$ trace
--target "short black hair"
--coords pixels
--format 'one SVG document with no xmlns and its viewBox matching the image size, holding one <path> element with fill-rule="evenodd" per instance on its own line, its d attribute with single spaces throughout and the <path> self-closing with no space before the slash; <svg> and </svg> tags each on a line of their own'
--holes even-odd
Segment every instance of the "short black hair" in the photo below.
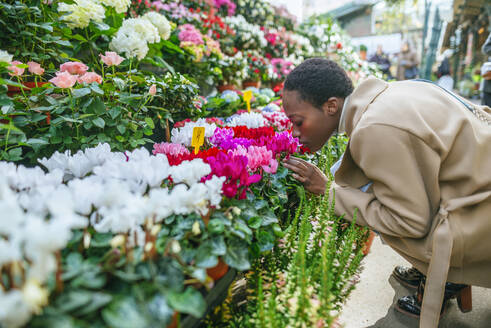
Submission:
<svg viewBox="0 0 491 328">
<path fill-rule="evenodd" d="M 324 103 L 331 97 L 337 97 L 345 99 L 353 92 L 353 86 L 352 82 L 343 69 L 335 62 L 327 59 L 319 58 L 313 58 L 305 61 L 298 66 L 288 75 L 284 84 L 284 89 L 291 91 L 298 91 L 302 100 L 310 103 L 316 107 L 321 108 Z"/>
</svg>

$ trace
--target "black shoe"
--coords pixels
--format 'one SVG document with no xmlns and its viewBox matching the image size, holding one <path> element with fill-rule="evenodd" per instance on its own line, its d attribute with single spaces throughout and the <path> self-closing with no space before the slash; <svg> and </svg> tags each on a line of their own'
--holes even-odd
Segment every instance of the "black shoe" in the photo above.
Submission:
<svg viewBox="0 0 491 328">
<path fill-rule="evenodd" d="M 397 266 L 393 271 L 392 276 L 403 285 L 410 288 L 418 288 L 419 285 L 421 280 L 425 276 L 419 271 L 413 267 L 410 268 L 401 266 Z"/>
<path fill-rule="evenodd" d="M 444 314 L 448 301 L 452 298 L 457 298 L 459 307 L 462 312 L 468 312 L 472 310 L 471 286 L 462 284 L 456 284 L 447 282 L 445 286 L 445 291 L 440 316 Z M 399 298 L 395 307 L 396 310 L 407 315 L 419 318 L 420 315 L 424 291 L 425 279 L 423 278 L 420 283 L 416 294 Z"/>
</svg>

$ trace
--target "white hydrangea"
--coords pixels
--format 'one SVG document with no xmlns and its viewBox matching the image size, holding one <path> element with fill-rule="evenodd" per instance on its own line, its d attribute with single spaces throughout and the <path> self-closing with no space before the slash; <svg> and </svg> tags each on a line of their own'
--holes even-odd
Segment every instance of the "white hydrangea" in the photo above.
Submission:
<svg viewBox="0 0 491 328">
<path fill-rule="evenodd" d="M 141 18 L 131 18 L 125 20 L 113 39 L 109 45 L 112 50 L 120 53 L 124 53 L 127 58 L 137 57 L 138 61 L 144 58 L 148 52 L 149 48 L 147 43 L 154 43 L 160 41 L 159 31 L 149 20 Z"/>
<path fill-rule="evenodd" d="M 32 314 L 28 306 L 24 301 L 23 295 L 21 291 L 17 290 L 12 290 L 5 292 L 0 288 L 0 323 L 7 328 L 16 328 L 24 326 L 29 320 Z"/>
<path fill-rule="evenodd" d="M 0 50 L 0 62 L 4 62 L 9 63 L 13 60 L 13 55 L 11 55 L 7 52 L 8 51 Z"/>
<path fill-rule="evenodd" d="M 67 25 L 72 28 L 86 28 L 89 24 L 91 20 L 97 22 L 102 22 L 105 17 L 105 9 L 102 5 L 95 1 L 89 0 L 75 0 L 75 4 L 67 4 L 63 2 L 59 3 L 58 7 L 58 11 L 62 13 L 67 13 L 63 17 L 64 20 L 67 21 Z"/>
<path fill-rule="evenodd" d="M 171 27 L 169 22 L 165 16 L 159 13 L 154 11 L 150 11 L 145 14 L 142 18 L 146 19 L 152 23 L 158 30 L 160 36 L 163 40 L 167 40 L 170 36 L 171 31 Z"/>
<path fill-rule="evenodd" d="M 262 114 L 258 113 L 250 112 L 252 113 L 245 113 L 238 115 L 232 116 L 231 120 L 227 123 L 227 126 L 246 126 L 249 128 L 257 128 L 261 127 L 266 126 L 267 122 L 267 121 Z"/>
<path fill-rule="evenodd" d="M 109 7 L 114 7 L 117 13 L 125 13 L 130 5 L 131 5 L 131 0 L 100 0 L 102 3 L 103 4 Z"/>
<path fill-rule="evenodd" d="M 194 127 L 205 127 L 205 137 L 210 138 L 214 133 L 217 125 L 206 123 L 206 119 L 199 119 L 195 122 L 187 122 L 184 126 L 180 128 L 176 128 L 172 129 L 171 134 L 171 141 L 174 143 L 178 143 L 189 147 L 191 144 L 193 132 Z"/>
</svg>

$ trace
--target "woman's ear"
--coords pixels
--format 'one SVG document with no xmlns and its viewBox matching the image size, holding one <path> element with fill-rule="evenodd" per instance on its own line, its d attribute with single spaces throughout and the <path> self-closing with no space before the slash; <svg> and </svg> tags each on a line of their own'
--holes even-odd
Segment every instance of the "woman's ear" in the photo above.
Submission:
<svg viewBox="0 0 491 328">
<path fill-rule="evenodd" d="M 338 105 L 339 99 L 335 97 L 331 97 L 322 105 L 322 109 L 325 115 L 332 116 L 336 115 L 338 111 Z"/>
</svg>

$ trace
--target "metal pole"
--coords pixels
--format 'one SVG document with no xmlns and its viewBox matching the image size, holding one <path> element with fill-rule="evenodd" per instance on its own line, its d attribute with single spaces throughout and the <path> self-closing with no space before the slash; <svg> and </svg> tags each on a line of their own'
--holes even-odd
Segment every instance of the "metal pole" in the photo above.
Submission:
<svg viewBox="0 0 491 328">
<path fill-rule="evenodd" d="M 431 4 L 432 3 L 427 0 L 425 0 L 424 8 L 425 8 L 424 18 L 423 33 L 422 37 L 421 62 L 420 66 L 422 70 L 424 68 L 425 52 L 425 43 L 428 32 L 428 23 L 430 12 Z"/>
<path fill-rule="evenodd" d="M 439 12 L 438 6 L 435 11 L 435 15 L 434 17 L 431 37 L 428 54 L 425 63 L 423 75 L 425 79 L 430 79 L 431 75 L 431 70 L 436 57 L 437 48 L 440 37 L 442 26 L 442 21 Z"/>
</svg>

